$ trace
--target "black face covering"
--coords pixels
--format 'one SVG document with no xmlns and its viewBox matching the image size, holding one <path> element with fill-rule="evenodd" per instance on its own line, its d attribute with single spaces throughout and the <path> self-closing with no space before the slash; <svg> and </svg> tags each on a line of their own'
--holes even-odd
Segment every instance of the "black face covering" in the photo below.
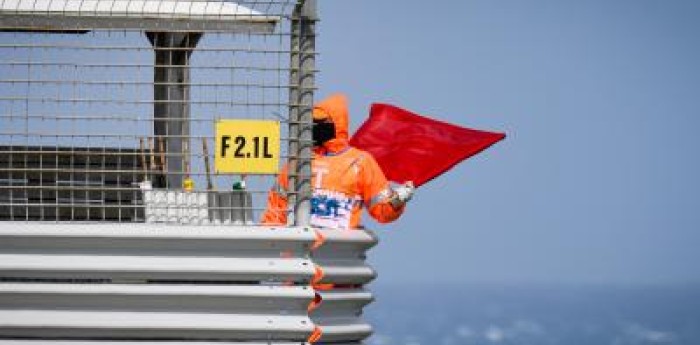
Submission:
<svg viewBox="0 0 700 345">
<path fill-rule="evenodd" d="M 326 142 L 334 138 L 335 138 L 335 127 L 334 123 L 330 122 L 314 122 L 313 131 L 313 136 L 314 146 L 322 146 Z"/>
</svg>

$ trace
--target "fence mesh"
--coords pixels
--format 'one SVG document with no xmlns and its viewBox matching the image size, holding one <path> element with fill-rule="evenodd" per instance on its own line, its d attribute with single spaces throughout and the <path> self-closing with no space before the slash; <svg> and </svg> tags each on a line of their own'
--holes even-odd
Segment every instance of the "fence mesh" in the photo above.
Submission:
<svg viewBox="0 0 700 345">
<path fill-rule="evenodd" d="M 17 1 L 0 1 L 0 219 L 19 221 L 95 221 L 205 224 L 256 223 L 265 204 L 265 197 L 276 175 L 218 173 L 214 168 L 215 123 L 222 119 L 262 119 L 279 121 L 281 130 L 280 164 L 288 159 L 288 129 L 290 109 L 298 105 L 290 101 L 290 72 L 291 17 L 297 0 L 241 1 L 235 3 L 220 1 L 53 0 Z"/>
</svg>

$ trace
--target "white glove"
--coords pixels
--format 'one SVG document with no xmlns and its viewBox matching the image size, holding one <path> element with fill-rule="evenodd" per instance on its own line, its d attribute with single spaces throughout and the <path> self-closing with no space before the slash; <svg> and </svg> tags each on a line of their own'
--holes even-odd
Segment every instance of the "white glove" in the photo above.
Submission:
<svg viewBox="0 0 700 345">
<path fill-rule="evenodd" d="M 415 191 L 415 188 L 412 181 L 409 181 L 404 184 L 393 188 L 394 194 L 390 202 L 394 208 L 398 208 L 402 206 L 409 201 L 410 201 Z"/>
</svg>

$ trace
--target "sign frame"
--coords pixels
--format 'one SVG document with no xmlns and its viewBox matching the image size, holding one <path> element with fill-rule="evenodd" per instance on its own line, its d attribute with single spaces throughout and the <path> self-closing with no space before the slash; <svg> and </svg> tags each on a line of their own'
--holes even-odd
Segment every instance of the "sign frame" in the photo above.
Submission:
<svg viewBox="0 0 700 345">
<path fill-rule="evenodd" d="M 215 122 L 215 136 L 214 165 L 216 174 L 278 174 L 281 149 L 281 143 L 280 122 L 273 120 L 233 119 L 220 119 Z"/>
</svg>

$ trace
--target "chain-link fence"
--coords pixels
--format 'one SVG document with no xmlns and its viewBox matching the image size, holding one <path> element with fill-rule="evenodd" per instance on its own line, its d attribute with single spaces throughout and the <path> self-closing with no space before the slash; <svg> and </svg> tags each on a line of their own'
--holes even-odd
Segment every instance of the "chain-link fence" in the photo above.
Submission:
<svg viewBox="0 0 700 345">
<path fill-rule="evenodd" d="M 255 224 L 266 204 L 266 195 L 277 175 L 249 169 L 246 159 L 265 158 L 276 166 L 291 161 L 300 162 L 292 164 L 289 214 L 306 199 L 297 195 L 308 186 L 310 106 L 313 101 L 313 16 L 303 16 L 304 4 L 293 0 L 238 1 L 166 0 L 0 0 L 0 219 L 15 221 L 92 221 L 206 224 Z M 274 139 L 243 132 L 244 147 L 236 136 L 225 140 L 229 153 L 242 162 L 232 169 L 219 167 L 218 126 L 226 119 L 259 120 L 278 125 L 279 145 Z"/>
</svg>

